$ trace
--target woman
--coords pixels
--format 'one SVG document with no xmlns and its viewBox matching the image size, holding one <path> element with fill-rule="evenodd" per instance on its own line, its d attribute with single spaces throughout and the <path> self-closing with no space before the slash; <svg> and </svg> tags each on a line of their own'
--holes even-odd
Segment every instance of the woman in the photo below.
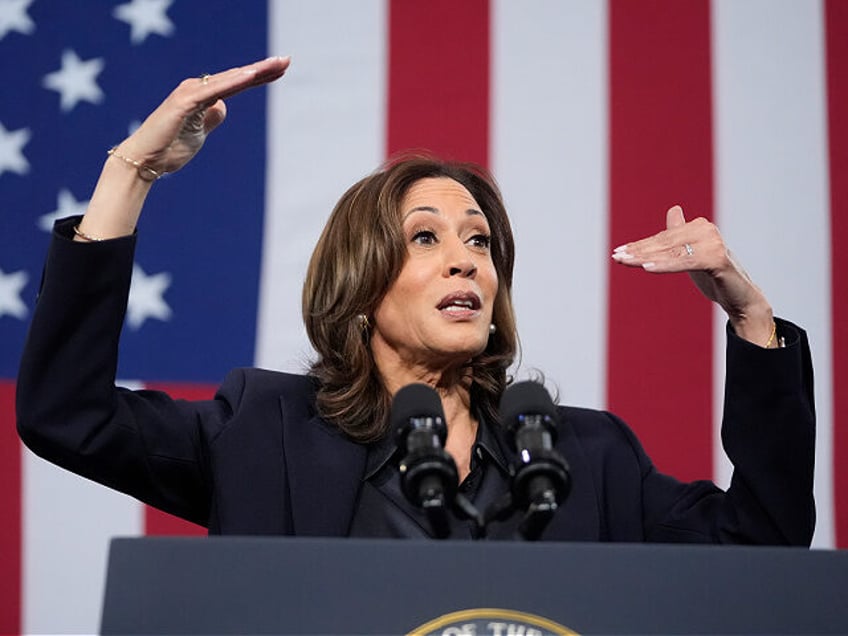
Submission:
<svg viewBox="0 0 848 636">
<path fill-rule="evenodd" d="M 270 58 L 255 64 L 182 82 L 135 133 L 110 152 L 85 216 L 58 223 L 18 380 L 18 429 L 27 446 L 50 461 L 209 528 L 210 533 L 421 537 L 431 535 L 426 517 L 403 497 L 394 441 L 387 431 L 391 397 L 407 383 L 426 383 L 438 390 L 448 427 L 445 448 L 457 465 L 460 492 L 480 509 L 491 507 L 509 487 L 512 452 L 498 421 L 497 405 L 517 346 L 510 294 L 513 257 L 512 235 L 499 192 L 483 171 L 423 158 L 400 160 L 354 185 L 339 201 L 314 252 L 303 291 L 304 320 L 318 356 L 308 377 L 246 368 L 231 372 L 211 402 L 174 401 L 164 394 L 114 388 L 118 338 L 128 295 L 136 225 L 144 200 L 157 177 L 185 166 L 227 114 L 223 98 L 280 78 L 290 63 L 288 58 Z M 572 491 L 540 538 L 554 540 L 734 542 L 809 545 L 814 523 L 812 492 L 814 421 L 811 366 L 804 331 L 773 317 L 768 301 L 731 258 L 715 227 L 701 218 L 687 223 L 679 206 L 667 213 L 667 230 L 615 249 L 616 262 L 656 272 L 689 271 L 699 288 L 729 314 L 724 442 L 736 472 L 726 494 L 709 482 L 684 484 L 657 472 L 626 425 L 611 414 L 559 406 L 561 425 L 556 448 L 570 463 Z M 512 538 L 520 521 L 515 513 L 490 525 L 487 537 Z M 479 538 L 480 528 L 456 515 L 447 532 L 453 538 Z"/>
</svg>

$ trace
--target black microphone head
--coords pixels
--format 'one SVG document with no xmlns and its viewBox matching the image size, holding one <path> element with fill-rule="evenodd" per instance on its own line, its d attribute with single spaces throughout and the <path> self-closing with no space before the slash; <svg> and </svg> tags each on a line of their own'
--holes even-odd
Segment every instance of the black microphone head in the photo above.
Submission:
<svg viewBox="0 0 848 636">
<path fill-rule="evenodd" d="M 402 387 L 394 396 L 391 409 L 390 422 L 393 431 L 399 432 L 407 425 L 412 418 L 437 418 L 444 425 L 444 413 L 441 400 L 435 389 L 428 385 L 421 383 L 414 383 Z"/>
<path fill-rule="evenodd" d="M 557 411 L 549 393 L 542 384 L 532 381 L 524 381 L 508 386 L 502 396 L 500 403 L 500 413 L 503 424 L 509 429 L 513 429 L 517 424 L 520 415 L 538 415 L 547 416 L 556 422 L 557 416 Z"/>
</svg>

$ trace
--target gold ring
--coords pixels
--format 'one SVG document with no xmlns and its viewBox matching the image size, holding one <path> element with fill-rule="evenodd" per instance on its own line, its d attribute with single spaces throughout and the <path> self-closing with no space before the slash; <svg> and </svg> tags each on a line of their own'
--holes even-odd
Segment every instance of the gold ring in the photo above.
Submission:
<svg viewBox="0 0 848 636">
<path fill-rule="evenodd" d="M 204 85 L 208 84 L 209 78 L 210 78 L 210 74 L 204 73 L 199 78 L 202 84 Z"/>
</svg>

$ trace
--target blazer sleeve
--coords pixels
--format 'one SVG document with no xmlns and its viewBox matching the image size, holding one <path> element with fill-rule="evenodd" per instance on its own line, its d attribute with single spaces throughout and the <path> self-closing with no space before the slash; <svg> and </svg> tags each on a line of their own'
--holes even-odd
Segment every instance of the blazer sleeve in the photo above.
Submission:
<svg viewBox="0 0 848 636">
<path fill-rule="evenodd" d="M 242 375 L 232 374 L 213 401 L 197 402 L 174 400 L 162 392 L 126 390 L 115 386 L 119 338 L 128 299 L 135 243 L 135 236 L 93 243 L 73 242 L 72 228 L 78 217 L 57 223 L 43 274 L 42 283 L 19 369 L 16 404 L 18 435 L 35 454 L 64 468 L 204 526 L 208 523 L 211 482 L 207 445 L 210 438 L 228 419 L 241 392 Z"/>
<path fill-rule="evenodd" d="M 643 523 L 646 540 L 666 542 L 705 542 L 810 546 L 815 525 L 815 507 L 813 495 L 815 440 L 815 418 L 811 356 L 805 331 L 788 322 L 778 319 L 778 332 L 785 338 L 786 348 L 764 349 L 737 337 L 728 325 L 727 366 L 722 432 L 723 445 L 734 467 L 730 487 L 725 493 L 707 480 L 685 484 L 656 470 L 633 435 L 627 432 L 641 468 Z"/>
</svg>

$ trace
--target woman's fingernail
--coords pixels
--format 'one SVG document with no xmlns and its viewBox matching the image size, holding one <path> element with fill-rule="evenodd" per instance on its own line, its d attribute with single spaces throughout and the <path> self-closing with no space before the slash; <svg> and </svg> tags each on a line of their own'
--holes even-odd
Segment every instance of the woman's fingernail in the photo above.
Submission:
<svg viewBox="0 0 848 636">
<path fill-rule="evenodd" d="M 649 263 L 645 263 L 642 265 L 643 269 L 647 270 L 648 271 L 652 271 L 656 269 L 656 264 L 653 262 L 647 262 Z"/>
</svg>

